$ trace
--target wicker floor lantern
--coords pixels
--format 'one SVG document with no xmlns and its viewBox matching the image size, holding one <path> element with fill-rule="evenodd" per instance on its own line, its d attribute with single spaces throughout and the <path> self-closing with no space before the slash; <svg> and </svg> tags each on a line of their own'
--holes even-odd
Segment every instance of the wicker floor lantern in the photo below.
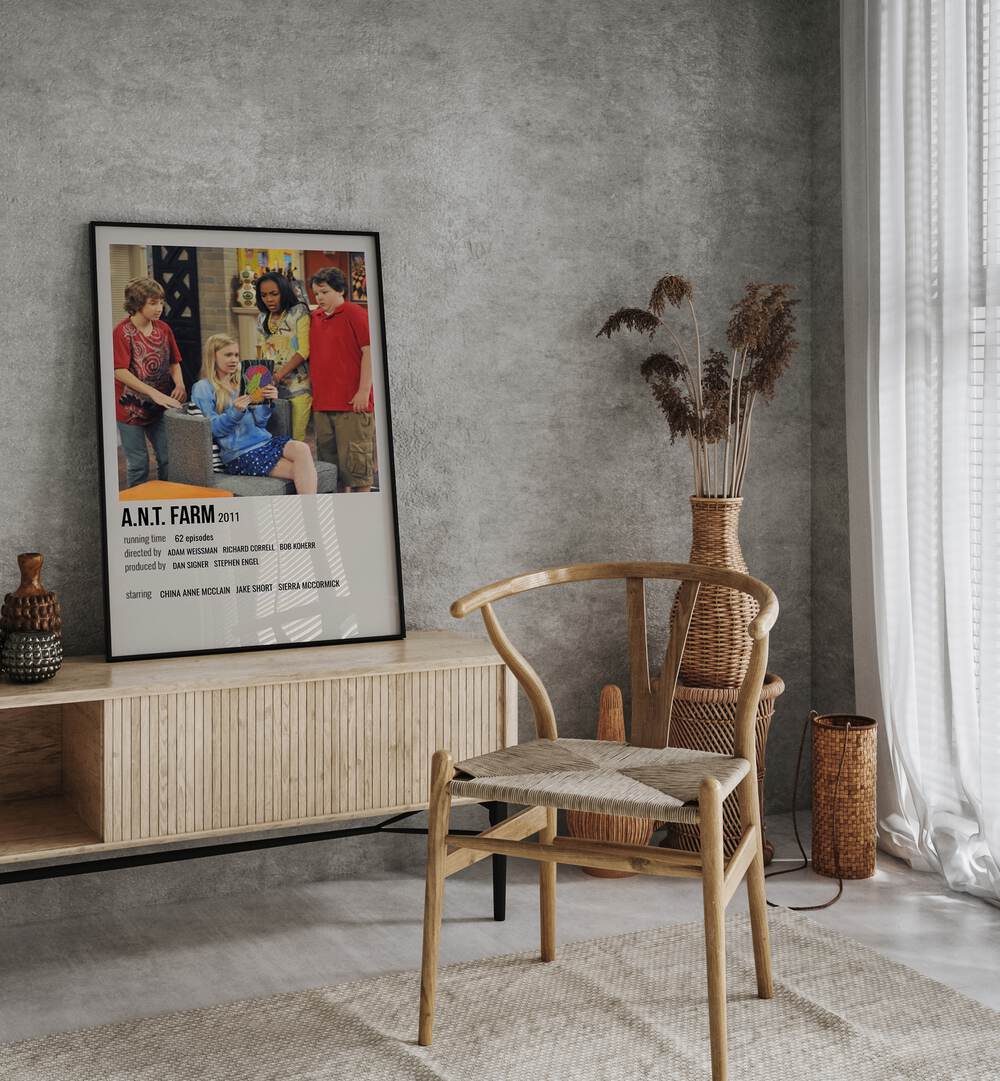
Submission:
<svg viewBox="0 0 1000 1081">
<path fill-rule="evenodd" d="M 812 722 L 812 866 L 816 873 L 832 878 L 861 879 L 872 877 L 876 866 L 876 722 L 871 718 L 852 715 L 813 715 Z"/>
</svg>

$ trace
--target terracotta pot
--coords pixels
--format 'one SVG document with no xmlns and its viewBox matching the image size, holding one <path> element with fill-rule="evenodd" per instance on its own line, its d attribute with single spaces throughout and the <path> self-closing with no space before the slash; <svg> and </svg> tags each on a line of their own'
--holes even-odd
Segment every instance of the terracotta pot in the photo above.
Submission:
<svg viewBox="0 0 1000 1081">
<path fill-rule="evenodd" d="M 757 602 L 745 594 L 722 587 L 702 585 L 690 625 L 680 671 L 680 681 L 688 686 L 710 688 L 738 687 L 748 668 L 752 644 L 746 629 L 758 610 Z M 689 559 L 691 563 L 747 573 L 747 567 L 741 551 L 738 532 L 742 499 L 705 498 L 691 497 L 692 517 L 692 542 Z"/>
<path fill-rule="evenodd" d="M 571 836 L 591 840 L 599 840 L 632 845 L 646 845 L 650 841 L 654 826 L 653 821 L 623 816 L 615 816 L 583 811 L 566 811 L 568 829 Z M 624 710 L 621 689 L 615 685 L 606 685 L 601 692 L 597 739 L 615 742 L 625 742 Z M 631 877 L 633 873 L 595 868 L 583 867 L 583 871 L 591 876 L 612 878 Z"/>
</svg>

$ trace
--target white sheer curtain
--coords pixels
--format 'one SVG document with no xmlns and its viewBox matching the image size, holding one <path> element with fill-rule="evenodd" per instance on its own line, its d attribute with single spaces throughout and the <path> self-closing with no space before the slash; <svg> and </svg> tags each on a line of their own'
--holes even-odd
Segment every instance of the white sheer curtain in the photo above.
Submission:
<svg viewBox="0 0 1000 1081">
<path fill-rule="evenodd" d="M 845 278 L 855 657 L 859 711 L 878 715 L 882 722 L 879 822 L 882 846 L 920 867 L 939 870 L 953 888 L 1000 900 L 1000 0 L 843 0 Z"/>
</svg>

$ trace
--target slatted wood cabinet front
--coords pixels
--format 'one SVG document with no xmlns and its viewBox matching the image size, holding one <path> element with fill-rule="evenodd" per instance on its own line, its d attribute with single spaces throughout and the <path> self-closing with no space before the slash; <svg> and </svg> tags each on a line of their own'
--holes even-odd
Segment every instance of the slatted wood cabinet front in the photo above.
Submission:
<svg viewBox="0 0 1000 1081">
<path fill-rule="evenodd" d="M 400 811 L 427 804 L 430 755 L 443 746 L 458 760 L 516 742 L 516 692 L 508 671 L 488 644 L 439 632 L 424 632 L 401 642 L 108 666 L 92 660 L 67 665 L 69 679 L 28 689 L 4 686 L 0 694 L 0 863 L 129 846 Z M 103 668 L 104 687 L 80 686 Z M 183 687 L 185 666 L 191 689 Z"/>
</svg>

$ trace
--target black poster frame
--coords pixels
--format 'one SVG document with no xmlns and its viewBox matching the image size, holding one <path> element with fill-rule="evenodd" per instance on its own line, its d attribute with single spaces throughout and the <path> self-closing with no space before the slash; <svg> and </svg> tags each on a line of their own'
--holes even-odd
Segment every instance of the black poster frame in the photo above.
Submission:
<svg viewBox="0 0 1000 1081">
<path fill-rule="evenodd" d="M 131 661 L 258 651 L 265 651 L 403 640 L 406 636 L 405 611 L 400 550 L 398 506 L 387 343 L 386 338 L 380 234 L 376 231 L 280 227 L 183 224 L 152 222 L 94 220 L 89 223 L 92 287 L 92 310 L 96 396 L 96 436 L 98 444 L 102 556 L 104 579 L 103 597 L 105 656 L 108 662 Z M 376 267 L 365 267 L 369 278 L 374 268 L 379 301 L 377 314 L 381 345 L 381 369 L 385 400 L 381 403 L 388 453 L 388 463 L 379 463 L 380 474 L 387 465 L 390 479 L 390 499 L 396 593 L 398 600 L 398 633 L 287 642 L 257 643 L 203 649 L 154 651 L 116 655 L 113 650 L 111 617 L 111 590 L 113 579 L 108 540 L 107 471 L 103 441 L 103 430 L 107 390 L 104 386 L 98 287 L 99 261 L 99 230 L 105 228 L 123 229 L 178 230 L 232 234 L 307 235 L 319 237 L 364 238 L 373 244 Z"/>
</svg>

